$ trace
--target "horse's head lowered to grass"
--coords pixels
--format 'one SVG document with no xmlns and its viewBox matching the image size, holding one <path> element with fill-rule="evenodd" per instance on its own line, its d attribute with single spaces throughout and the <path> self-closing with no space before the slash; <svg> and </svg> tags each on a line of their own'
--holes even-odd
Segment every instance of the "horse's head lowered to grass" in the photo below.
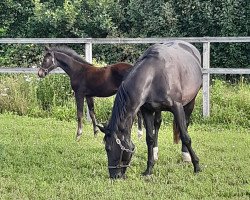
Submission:
<svg viewBox="0 0 250 200">
<path fill-rule="evenodd" d="M 104 138 L 105 148 L 107 154 L 108 162 L 108 167 L 110 178 L 125 178 L 125 174 L 126 170 L 130 165 L 131 160 L 132 156 L 135 151 L 135 146 L 131 140 L 128 134 L 118 133 L 120 132 L 114 133 L 110 132 L 108 127 L 104 125 L 104 126 L 97 125 L 101 131 L 105 134 Z"/>
</svg>

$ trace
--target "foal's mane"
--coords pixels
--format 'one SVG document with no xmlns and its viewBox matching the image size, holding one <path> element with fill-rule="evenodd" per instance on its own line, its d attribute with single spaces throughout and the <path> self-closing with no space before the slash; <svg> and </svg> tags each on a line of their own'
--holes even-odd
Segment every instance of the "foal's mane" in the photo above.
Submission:
<svg viewBox="0 0 250 200">
<path fill-rule="evenodd" d="M 92 64 L 83 59 L 81 56 L 72 49 L 66 46 L 55 46 L 57 47 L 52 47 L 51 50 L 63 53 L 71 57 L 75 60 L 84 64 L 92 65 Z"/>
</svg>

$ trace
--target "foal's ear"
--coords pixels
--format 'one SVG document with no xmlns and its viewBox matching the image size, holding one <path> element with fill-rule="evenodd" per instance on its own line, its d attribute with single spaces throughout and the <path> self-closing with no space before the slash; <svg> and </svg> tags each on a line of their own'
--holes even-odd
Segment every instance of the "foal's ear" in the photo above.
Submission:
<svg viewBox="0 0 250 200">
<path fill-rule="evenodd" d="M 100 129 L 101 133 L 102 131 L 105 135 L 106 126 L 107 128 L 106 124 L 102 123 L 100 124 L 95 125 Z"/>
</svg>

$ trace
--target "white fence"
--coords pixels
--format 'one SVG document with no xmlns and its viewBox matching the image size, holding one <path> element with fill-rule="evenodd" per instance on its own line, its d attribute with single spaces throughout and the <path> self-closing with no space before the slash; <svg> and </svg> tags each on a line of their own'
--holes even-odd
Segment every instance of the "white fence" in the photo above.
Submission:
<svg viewBox="0 0 250 200">
<path fill-rule="evenodd" d="M 210 114 L 210 93 L 209 89 L 210 81 L 210 74 L 250 74 L 250 67 L 242 69 L 236 68 L 210 68 L 210 43 L 250 43 L 250 37 L 187 37 L 172 37 L 170 38 L 0 38 L 0 44 L 55 44 L 62 44 L 79 43 L 85 45 L 85 58 L 88 62 L 92 63 L 92 45 L 95 44 L 147 44 L 162 43 L 167 42 L 171 40 L 181 40 L 192 43 L 203 43 L 203 53 L 202 51 L 203 59 L 203 112 L 203 116 L 208 117 Z M 0 73 L 37 73 L 37 69 L 27 68 L 0 68 Z M 54 71 L 54 73 L 63 73 L 63 71 L 59 69 Z"/>
</svg>

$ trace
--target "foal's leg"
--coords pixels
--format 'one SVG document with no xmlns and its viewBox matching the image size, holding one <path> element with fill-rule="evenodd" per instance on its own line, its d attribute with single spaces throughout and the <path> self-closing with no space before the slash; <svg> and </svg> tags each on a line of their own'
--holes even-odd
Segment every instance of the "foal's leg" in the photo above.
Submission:
<svg viewBox="0 0 250 200">
<path fill-rule="evenodd" d="M 162 120 L 161 116 L 161 112 L 155 112 L 154 121 L 154 131 L 153 131 L 155 139 L 153 150 L 153 156 L 155 161 L 158 160 L 158 134 L 161 124 Z"/>
<path fill-rule="evenodd" d="M 180 131 L 180 137 L 182 142 L 187 148 L 191 156 L 191 158 L 194 168 L 194 172 L 196 173 L 200 171 L 199 163 L 199 159 L 192 148 L 191 143 L 191 139 L 189 135 L 188 134 L 187 130 L 187 126 L 185 114 L 184 109 L 181 103 L 175 102 L 174 101 L 173 110 L 173 111 L 177 124 Z"/>
<path fill-rule="evenodd" d="M 85 97 L 78 92 L 75 92 L 75 96 L 77 108 L 77 117 L 78 125 L 76 137 L 76 139 L 78 142 L 82 134 L 82 126 L 83 112 L 84 98 Z"/>
<path fill-rule="evenodd" d="M 150 175 L 152 174 L 152 170 L 155 163 L 155 161 L 153 155 L 153 149 L 155 145 L 156 141 L 155 134 L 153 133 L 153 129 L 154 117 L 153 112 L 147 110 L 142 108 L 141 110 L 144 120 L 144 122 L 146 130 L 146 140 L 148 151 L 148 155 L 147 168 L 143 174 L 144 175 Z"/>
<path fill-rule="evenodd" d="M 93 125 L 93 126 L 94 133 L 95 137 L 98 131 L 98 129 L 96 125 L 97 123 L 95 116 L 94 109 L 94 98 L 92 97 L 86 97 L 87 104 L 88 106 L 89 112 Z"/>
<path fill-rule="evenodd" d="M 142 127 L 142 115 L 140 109 L 137 114 L 138 122 L 138 133 L 137 131 L 138 135 L 138 137 L 140 140 L 143 134 Z"/>
</svg>

